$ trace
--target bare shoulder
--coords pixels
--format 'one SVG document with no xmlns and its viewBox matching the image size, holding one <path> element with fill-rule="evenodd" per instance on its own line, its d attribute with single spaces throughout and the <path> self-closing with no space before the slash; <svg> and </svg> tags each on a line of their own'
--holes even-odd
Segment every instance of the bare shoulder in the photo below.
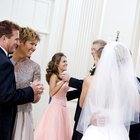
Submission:
<svg viewBox="0 0 140 140">
<path fill-rule="evenodd" d="M 85 83 L 90 84 L 94 77 L 95 76 L 87 76 L 84 80 Z"/>
<path fill-rule="evenodd" d="M 57 81 L 58 79 L 56 74 L 52 74 L 51 78 L 50 76 L 50 81 Z"/>
</svg>

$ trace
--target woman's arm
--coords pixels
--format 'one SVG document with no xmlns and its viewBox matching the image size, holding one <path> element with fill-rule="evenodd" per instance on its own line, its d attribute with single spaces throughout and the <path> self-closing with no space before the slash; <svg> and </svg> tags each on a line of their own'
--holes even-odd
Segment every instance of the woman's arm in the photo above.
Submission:
<svg viewBox="0 0 140 140">
<path fill-rule="evenodd" d="M 87 93 L 89 87 L 90 81 L 91 76 L 89 76 L 85 78 L 83 83 L 82 90 L 79 103 L 80 107 L 82 107 Z"/>
<path fill-rule="evenodd" d="M 87 93 L 88 87 L 87 89 L 88 84 L 87 86 L 87 82 L 84 78 L 83 87 L 82 85 L 82 90 L 80 98 L 79 106 L 82 107 L 85 99 L 85 97 Z"/>
<path fill-rule="evenodd" d="M 53 74 L 50 79 L 49 88 L 49 92 L 50 96 L 51 96 L 55 95 L 65 82 L 64 81 L 60 81 L 57 85 L 58 80 L 57 76 L 54 74 Z"/>
<path fill-rule="evenodd" d="M 34 67 L 33 80 L 33 81 L 36 80 L 41 80 L 41 70 L 39 64 L 35 64 L 37 65 Z"/>
<path fill-rule="evenodd" d="M 88 91 L 91 81 L 93 77 L 94 76 L 89 76 L 85 78 L 83 83 L 82 90 L 79 103 L 80 107 L 82 108 L 84 101 Z"/>
<path fill-rule="evenodd" d="M 39 64 L 36 63 L 36 64 L 34 68 L 33 77 L 33 81 L 36 80 L 41 80 L 41 72 Z M 41 97 L 41 95 L 36 95 L 35 94 L 33 103 L 35 103 L 39 102 L 39 101 Z"/>
</svg>

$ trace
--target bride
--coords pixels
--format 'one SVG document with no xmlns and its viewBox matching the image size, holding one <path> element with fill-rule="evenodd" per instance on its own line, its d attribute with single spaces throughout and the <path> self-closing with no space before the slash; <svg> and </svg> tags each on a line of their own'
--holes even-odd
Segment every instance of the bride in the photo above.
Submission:
<svg viewBox="0 0 140 140">
<path fill-rule="evenodd" d="M 129 140 L 129 129 L 130 123 L 138 123 L 140 102 L 139 91 L 139 86 L 134 74 L 133 64 L 129 49 L 125 47 L 122 43 L 118 42 L 110 42 L 104 48 L 96 70 L 95 76 L 93 76 L 92 81 L 88 90 L 84 103 L 78 124 L 77 129 L 80 132 L 84 134 L 82 140 Z M 100 123 L 100 120 L 97 119 L 97 124 L 95 125 L 91 124 L 91 119 L 94 114 L 98 114 L 98 118 L 102 117 L 105 120 L 104 123 Z"/>
</svg>

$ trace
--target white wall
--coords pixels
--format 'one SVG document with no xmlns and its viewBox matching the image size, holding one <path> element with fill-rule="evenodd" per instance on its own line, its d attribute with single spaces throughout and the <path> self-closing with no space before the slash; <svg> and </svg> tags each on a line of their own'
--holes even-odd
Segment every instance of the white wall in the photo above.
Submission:
<svg viewBox="0 0 140 140">
<path fill-rule="evenodd" d="M 136 76 L 140 77 L 140 1 L 137 1 L 137 5 L 136 12 L 137 14 L 135 16 L 135 23 L 133 32 L 133 36 L 131 44 L 132 44 L 131 46 L 132 54 L 134 62 L 134 66 L 136 67 Z"/>
<path fill-rule="evenodd" d="M 107 39 L 108 40 L 115 40 L 117 30 L 118 31 L 120 31 L 120 36 L 119 40 L 123 42 L 130 48 L 131 43 L 132 39 L 132 35 L 135 21 L 136 8 L 137 4 L 137 0 L 122 0 L 124 1 L 118 0 L 106 0 L 105 4 L 104 5 L 104 12 L 102 17 L 102 21 L 100 31 L 100 36 Z"/>
</svg>

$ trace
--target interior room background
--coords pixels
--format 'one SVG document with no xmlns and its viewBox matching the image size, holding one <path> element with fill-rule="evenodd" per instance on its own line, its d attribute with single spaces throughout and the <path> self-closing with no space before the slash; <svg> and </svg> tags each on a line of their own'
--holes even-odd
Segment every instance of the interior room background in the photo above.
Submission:
<svg viewBox="0 0 140 140">
<path fill-rule="evenodd" d="M 109 41 L 116 40 L 117 34 L 119 32 L 119 41 L 123 42 L 131 50 L 135 68 L 136 72 L 136 76 L 140 76 L 140 0 L 0 0 L 0 20 L 10 20 L 15 22 L 22 26 L 26 26 L 30 27 L 39 32 L 41 39 L 40 43 L 37 46 L 37 50 L 33 55 L 31 59 L 35 61 L 40 64 L 41 68 L 42 77 L 42 81 L 45 89 L 40 102 L 34 105 L 33 112 L 34 120 L 35 124 L 40 117 L 48 103 L 49 96 L 48 91 L 48 85 L 45 79 L 45 76 L 47 64 L 55 52 L 65 52 L 68 60 L 68 71 L 70 75 L 76 78 L 82 79 L 89 74 L 89 71 L 93 63 L 93 59 L 91 56 L 90 50 L 93 40 L 98 39 L 103 39 Z M 72 118 L 75 110 L 76 100 L 68 102 L 68 106 L 71 113 Z"/>
</svg>

